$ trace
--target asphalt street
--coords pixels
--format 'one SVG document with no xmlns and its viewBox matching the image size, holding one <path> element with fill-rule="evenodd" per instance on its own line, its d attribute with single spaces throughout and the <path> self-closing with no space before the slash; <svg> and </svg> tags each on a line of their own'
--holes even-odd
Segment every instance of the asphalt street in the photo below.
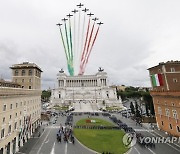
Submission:
<svg viewBox="0 0 180 154">
<path fill-rule="evenodd" d="M 25 153 L 28 154 L 94 154 L 97 152 L 94 152 L 84 146 L 76 140 L 74 145 L 71 143 L 64 143 L 64 141 L 60 142 L 59 144 L 56 140 L 56 134 L 59 128 L 60 124 L 64 125 L 66 118 L 66 116 L 62 117 L 60 115 L 57 120 L 56 124 L 52 124 L 48 126 L 47 127 L 45 123 L 40 130 L 42 132 L 40 137 L 36 137 L 32 138 L 27 142 L 23 148 L 21 148 L 19 153 L 16 154 L 20 154 Z M 160 143 L 156 144 L 155 148 L 145 147 L 140 146 L 137 142 L 130 150 L 127 154 L 179 154 L 180 152 L 180 145 L 178 144 L 164 143 Z M 116 117 L 129 126 L 133 128 L 138 132 L 140 132 L 145 136 L 150 136 L 148 137 L 154 136 L 158 136 L 162 135 L 156 130 L 150 130 L 145 127 L 142 127 L 138 125 L 132 120 L 129 118 L 125 118 L 120 115 L 121 114 L 116 114 Z M 74 124 L 79 120 L 83 118 L 87 118 L 89 116 L 87 115 L 81 114 L 83 115 L 78 115 L 74 116 L 74 119 L 73 124 Z M 98 118 L 101 118 L 106 120 L 111 121 L 108 117 L 98 116 Z M 54 121 L 53 118 L 52 121 Z M 44 127 L 44 132 L 43 130 Z"/>
<path fill-rule="evenodd" d="M 140 146 L 137 142 L 131 149 L 128 153 L 129 154 L 179 154 L 180 152 L 180 146 L 179 144 L 167 143 L 157 143 L 155 146 L 155 148 L 145 147 Z M 142 134 L 147 137 L 151 137 L 154 136 L 159 137 L 163 135 L 159 133 L 158 130 L 146 129 L 148 128 L 141 126 L 135 124 L 137 123 L 129 118 L 122 117 L 120 114 L 116 114 L 117 118 L 121 120 L 121 121 L 125 123 L 129 126 L 133 128 L 136 132 L 140 132 Z"/>
<path fill-rule="evenodd" d="M 36 137 L 32 138 L 26 143 L 24 147 L 20 149 L 20 151 L 16 154 L 23 154 L 21 153 L 32 154 L 94 154 L 96 153 L 92 151 L 84 146 L 75 139 L 75 144 L 69 143 L 65 143 L 63 140 L 61 143 L 57 142 L 56 138 L 56 134 L 59 128 L 60 124 L 61 123 L 64 127 L 64 124 L 66 119 L 65 115 L 64 117 L 59 116 L 61 117 L 58 117 L 56 124 L 52 124 L 48 126 L 44 125 L 44 130 L 41 135 L 40 137 Z M 53 119 L 52 121 L 54 121 Z"/>
</svg>

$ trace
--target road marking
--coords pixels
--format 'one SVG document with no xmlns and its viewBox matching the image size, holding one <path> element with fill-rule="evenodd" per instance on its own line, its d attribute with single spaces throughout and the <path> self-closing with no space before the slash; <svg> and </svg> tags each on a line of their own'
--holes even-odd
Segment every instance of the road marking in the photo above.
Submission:
<svg viewBox="0 0 180 154">
<path fill-rule="evenodd" d="M 168 143 L 164 143 L 168 145 L 179 152 L 180 152 L 180 150 L 176 148 L 170 144 Z M 147 132 L 153 135 L 154 137 L 155 135 L 153 133 L 149 132 Z M 155 133 L 160 136 L 162 137 L 164 137 L 158 134 L 158 133 L 154 132 Z"/>
<path fill-rule="evenodd" d="M 43 133 L 44 134 L 46 127 L 43 132 L 40 137 L 42 137 Z"/>
<path fill-rule="evenodd" d="M 154 133 L 155 133 L 160 136 L 163 137 L 163 136 L 158 133 L 154 131 Z M 180 148 L 180 145 L 179 145 L 175 143 L 172 144 L 174 144 Z"/>
<path fill-rule="evenodd" d="M 65 148 L 65 154 L 67 154 L 67 143 L 66 141 Z"/>
<path fill-rule="evenodd" d="M 60 128 L 60 126 L 56 125 L 52 125 L 54 126 L 50 126 L 47 128 L 55 128 L 53 129 L 57 128 Z"/>
<path fill-rule="evenodd" d="M 49 142 L 49 138 L 47 141 L 44 142 L 47 143 Z"/>
<path fill-rule="evenodd" d="M 133 148 L 131 148 L 124 154 L 130 154 Z"/>
<path fill-rule="evenodd" d="M 51 154 L 55 154 L 54 149 L 55 151 L 55 142 L 54 142 L 51 152 Z"/>
<path fill-rule="evenodd" d="M 50 133 L 50 131 L 53 129 L 50 129 L 48 133 L 42 143 L 40 147 L 37 152 L 37 154 L 39 154 L 40 151 L 44 143 L 47 139 L 47 138 Z"/>
<path fill-rule="evenodd" d="M 145 129 L 133 129 L 136 131 L 141 132 L 145 131 L 146 132 L 155 132 L 153 130 Z"/>
<path fill-rule="evenodd" d="M 156 154 L 156 153 L 146 146 L 145 146 L 151 153 Z"/>
<path fill-rule="evenodd" d="M 139 154 L 140 154 L 140 153 L 135 146 L 134 148 L 137 152 Z"/>
</svg>

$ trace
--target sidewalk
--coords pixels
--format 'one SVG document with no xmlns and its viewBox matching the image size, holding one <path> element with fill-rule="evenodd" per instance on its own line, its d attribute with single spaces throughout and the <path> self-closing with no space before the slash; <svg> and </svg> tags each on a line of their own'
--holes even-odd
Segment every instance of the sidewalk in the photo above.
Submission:
<svg viewBox="0 0 180 154">
<path fill-rule="evenodd" d="M 14 154 L 25 154 L 30 152 L 32 148 L 36 143 L 37 141 L 41 136 L 45 130 L 46 126 L 47 126 L 47 122 L 43 122 L 41 126 L 38 128 L 36 130 L 33 134 L 28 140 L 22 147 L 20 147 L 19 151 Z"/>
</svg>

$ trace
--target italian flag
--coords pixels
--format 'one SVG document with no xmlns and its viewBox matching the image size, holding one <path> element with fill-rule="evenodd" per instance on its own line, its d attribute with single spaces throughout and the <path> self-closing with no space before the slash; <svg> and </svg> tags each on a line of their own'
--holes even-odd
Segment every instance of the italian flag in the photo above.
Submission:
<svg viewBox="0 0 180 154">
<path fill-rule="evenodd" d="M 151 76 L 152 82 L 153 87 L 162 86 L 163 86 L 163 82 L 162 75 L 160 74 L 154 74 Z"/>
</svg>

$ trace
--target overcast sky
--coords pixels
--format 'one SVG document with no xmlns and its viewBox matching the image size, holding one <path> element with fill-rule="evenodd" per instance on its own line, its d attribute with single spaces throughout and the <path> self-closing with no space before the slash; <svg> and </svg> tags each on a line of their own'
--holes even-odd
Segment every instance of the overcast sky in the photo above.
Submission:
<svg viewBox="0 0 180 154">
<path fill-rule="evenodd" d="M 104 23 L 101 28 L 90 58 L 85 74 L 95 74 L 99 66 L 103 67 L 108 74 L 110 83 L 113 84 L 120 84 L 136 86 L 150 86 L 150 82 L 147 69 L 148 68 L 156 65 L 160 62 L 171 60 L 180 60 L 180 0 L 109 0 L 60 0 L 0 0 L 0 74 L 4 79 L 11 80 L 11 71 L 9 68 L 12 64 L 21 63 L 25 61 L 33 62 L 40 66 L 43 70 L 42 79 L 42 85 L 43 89 L 49 87 L 53 88 L 56 81 L 56 75 L 62 67 L 67 73 L 66 61 L 64 52 L 58 29 L 55 24 L 57 23 L 75 8 L 77 4 L 82 3 Z"/>
</svg>

